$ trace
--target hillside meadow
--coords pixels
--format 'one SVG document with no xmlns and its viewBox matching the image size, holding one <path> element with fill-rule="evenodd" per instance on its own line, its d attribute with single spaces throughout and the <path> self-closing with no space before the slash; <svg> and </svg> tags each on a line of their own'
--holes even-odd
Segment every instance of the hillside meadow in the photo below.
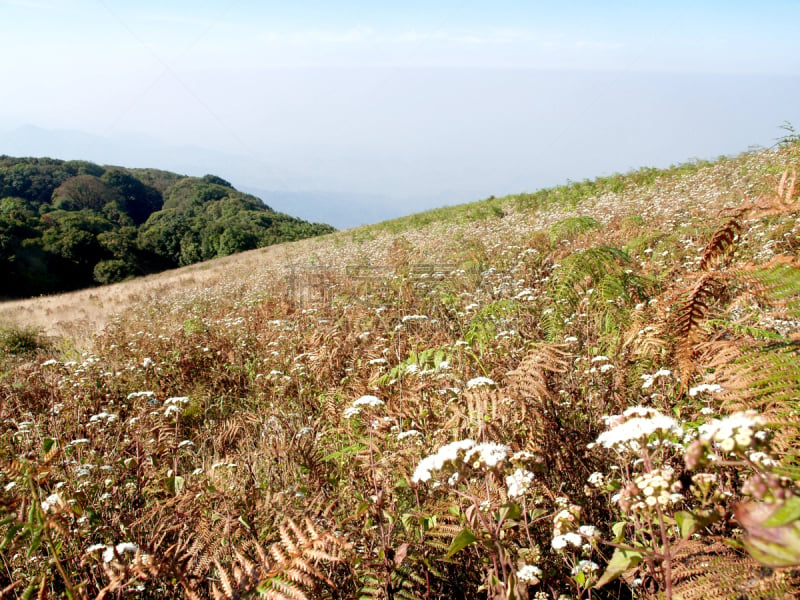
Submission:
<svg viewBox="0 0 800 600">
<path fill-rule="evenodd" d="M 244 253 L 110 286 L 0 304 L 0 598 L 316 598 L 343 599 L 798 598 L 800 551 L 799 433 L 800 415 L 800 185 L 796 185 L 800 145 L 786 142 L 776 149 L 660 170 L 650 169 L 455 207 Z"/>
</svg>

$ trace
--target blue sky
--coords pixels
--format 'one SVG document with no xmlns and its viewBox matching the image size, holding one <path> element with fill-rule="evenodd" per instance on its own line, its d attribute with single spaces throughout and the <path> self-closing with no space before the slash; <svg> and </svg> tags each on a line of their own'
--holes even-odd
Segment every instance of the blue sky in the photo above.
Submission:
<svg viewBox="0 0 800 600">
<path fill-rule="evenodd" d="M 0 51 L 4 57 L 0 118 L 0 153 L 55 154 L 104 162 L 148 162 L 144 166 L 218 172 L 239 186 L 262 190 L 348 192 L 374 204 L 385 204 L 385 215 L 539 187 L 652 164 L 659 166 L 692 158 L 730 154 L 774 142 L 784 119 L 800 125 L 800 35 L 800 1 L 665 2 L 407 1 L 401 3 L 324 1 L 231 1 L 0 0 Z M 24 137 L 23 125 L 86 133 L 110 142 L 78 145 Z M 203 161 L 175 160 L 175 147 L 205 151 Z M 293 209 L 314 211 L 313 203 Z"/>
</svg>

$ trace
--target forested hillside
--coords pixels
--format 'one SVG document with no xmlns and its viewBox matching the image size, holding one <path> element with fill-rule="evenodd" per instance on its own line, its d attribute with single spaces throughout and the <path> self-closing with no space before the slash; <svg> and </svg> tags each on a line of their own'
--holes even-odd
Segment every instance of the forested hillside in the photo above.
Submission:
<svg viewBox="0 0 800 600">
<path fill-rule="evenodd" d="M 329 225 L 311 223 L 273 211 L 256 197 L 239 192 L 227 181 L 212 175 L 198 178 L 152 169 L 132 169 L 98 165 L 91 162 L 0 156 L 0 298 L 23 297 L 105 284 L 277 243 L 305 238 L 334 231 Z"/>
</svg>

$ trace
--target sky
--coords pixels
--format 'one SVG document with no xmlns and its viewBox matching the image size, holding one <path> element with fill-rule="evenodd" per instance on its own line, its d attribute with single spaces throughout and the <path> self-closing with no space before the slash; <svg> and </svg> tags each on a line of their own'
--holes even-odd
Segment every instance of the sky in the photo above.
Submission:
<svg viewBox="0 0 800 600">
<path fill-rule="evenodd" d="M 403 2 L 230 0 L 226 1 L 0 0 L 0 49 L 3 59 L 0 101 L 0 152 L 170 169 L 194 175 L 216 173 L 282 211 L 344 227 L 452 203 L 524 191 L 645 166 L 666 166 L 695 158 L 711 158 L 774 144 L 784 120 L 800 126 L 799 1 L 535 1 L 407 0 Z"/>
</svg>

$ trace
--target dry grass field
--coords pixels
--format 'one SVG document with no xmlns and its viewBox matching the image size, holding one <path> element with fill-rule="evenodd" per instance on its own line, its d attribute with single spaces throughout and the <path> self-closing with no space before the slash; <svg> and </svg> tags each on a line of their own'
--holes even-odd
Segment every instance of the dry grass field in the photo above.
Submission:
<svg viewBox="0 0 800 600">
<path fill-rule="evenodd" d="M 455 207 L 246 253 L 116 285 L 61 295 L 0 304 L 0 568 L 0 598 L 433 599 L 796 598 L 800 577 L 800 251 L 799 145 L 787 143 L 777 149 L 663 170 L 651 169 Z"/>
</svg>

